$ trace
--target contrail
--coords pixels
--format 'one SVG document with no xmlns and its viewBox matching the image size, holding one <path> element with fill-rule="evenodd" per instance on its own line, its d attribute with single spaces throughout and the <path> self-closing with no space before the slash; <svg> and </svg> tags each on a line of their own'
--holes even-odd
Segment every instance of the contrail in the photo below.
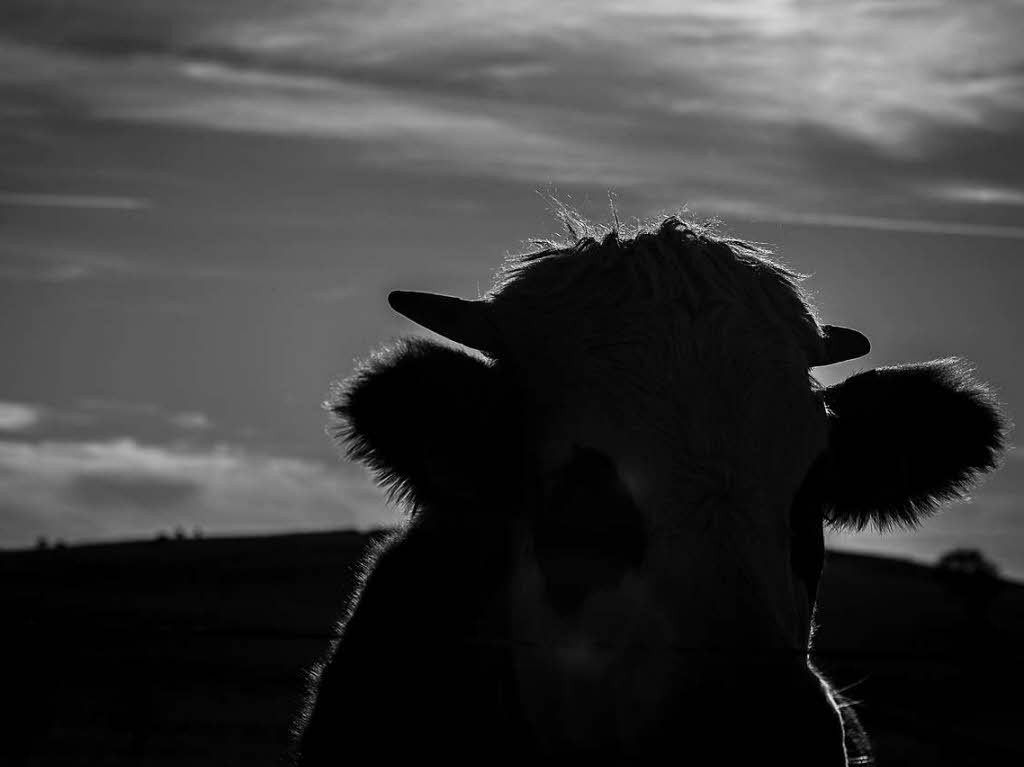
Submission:
<svg viewBox="0 0 1024 767">
<path fill-rule="evenodd" d="M 151 202 L 142 198 L 86 195 L 46 194 L 20 193 L 16 192 L 0 192 L 0 206 L 62 208 L 125 211 L 145 210 L 151 207 Z"/>
<path fill-rule="evenodd" d="M 877 217 L 826 213 L 800 213 L 763 211 L 751 216 L 755 220 L 794 224 L 817 227 L 844 228 L 971 237 L 983 237 L 1009 239 L 1024 239 L 1024 227 L 962 223 L 950 221 L 942 221 Z"/>
</svg>

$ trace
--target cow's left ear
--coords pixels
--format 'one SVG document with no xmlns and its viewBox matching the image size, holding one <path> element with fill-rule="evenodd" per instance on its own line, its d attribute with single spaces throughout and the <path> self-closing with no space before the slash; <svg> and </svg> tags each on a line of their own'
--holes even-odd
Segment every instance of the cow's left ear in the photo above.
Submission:
<svg viewBox="0 0 1024 767">
<path fill-rule="evenodd" d="M 982 474 L 998 466 L 1009 426 L 989 388 L 972 378 L 968 364 L 953 358 L 922 363 L 874 369 L 856 375 L 823 391 L 830 418 L 829 447 L 820 467 L 826 519 L 836 526 L 858 530 L 872 524 L 882 530 L 913 525 L 948 501 L 963 498 Z"/>
</svg>

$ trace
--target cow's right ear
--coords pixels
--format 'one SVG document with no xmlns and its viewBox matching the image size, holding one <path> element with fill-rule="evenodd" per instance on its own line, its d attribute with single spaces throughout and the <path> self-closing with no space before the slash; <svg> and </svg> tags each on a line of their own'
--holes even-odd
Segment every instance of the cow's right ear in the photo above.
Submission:
<svg viewBox="0 0 1024 767">
<path fill-rule="evenodd" d="M 405 338 L 375 353 L 350 378 L 334 387 L 326 406 L 332 415 L 331 431 L 350 457 L 369 467 L 392 498 L 411 501 L 415 508 L 433 504 L 484 501 L 511 485 L 519 454 L 513 430 L 516 421 L 502 377 L 494 364 L 463 351 L 420 338 Z"/>
</svg>

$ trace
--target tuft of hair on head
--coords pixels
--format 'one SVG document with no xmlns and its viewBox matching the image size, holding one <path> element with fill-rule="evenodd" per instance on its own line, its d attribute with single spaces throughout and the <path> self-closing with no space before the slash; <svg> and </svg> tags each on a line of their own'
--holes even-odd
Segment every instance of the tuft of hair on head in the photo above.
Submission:
<svg viewBox="0 0 1024 767">
<path fill-rule="evenodd" d="M 609 189 L 607 193 L 608 196 L 609 208 L 613 223 L 614 229 L 617 232 L 621 227 L 615 202 L 615 193 Z"/>
<path fill-rule="evenodd" d="M 610 220 L 604 223 L 590 219 L 578 208 L 561 198 L 552 189 L 537 191 L 546 204 L 552 216 L 561 226 L 567 238 L 557 239 L 547 238 L 533 239 L 530 243 L 545 249 L 571 249 L 586 241 L 602 242 L 611 239 L 626 242 L 635 240 L 642 235 L 662 234 L 670 228 L 688 232 L 698 237 L 717 237 L 722 229 L 722 221 L 715 216 L 702 218 L 691 215 L 685 206 L 670 213 L 665 212 L 645 218 L 634 217 L 626 226 L 620 220 L 615 200 L 617 195 L 611 190 L 607 191 Z M 528 257 L 532 254 L 523 254 L 516 258 Z M 748 247 L 752 244 L 740 243 Z"/>
<path fill-rule="evenodd" d="M 553 216 L 563 227 L 569 239 L 535 238 L 528 240 L 533 249 L 522 253 L 509 255 L 496 276 L 496 284 L 489 293 L 493 295 L 513 282 L 533 263 L 560 256 L 592 256 L 612 248 L 619 254 L 631 254 L 657 242 L 673 240 L 701 249 L 725 249 L 756 271 L 769 271 L 784 279 L 792 289 L 805 277 L 790 270 L 775 259 L 771 250 L 764 243 L 748 242 L 721 236 L 721 221 L 714 217 L 699 219 L 689 216 L 685 208 L 674 213 L 643 219 L 635 218 L 628 227 L 623 227 L 614 208 L 613 197 L 609 194 L 612 216 L 612 223 L 604 224 L 591 221 L 577 209 L 549 192 L 538 192 L 548 204 Z"/>
<path fill-rule="evenodd" d="M 928 362 L 873 369 L 855 375 L 821 392 L 830 415 L 830 441 L 824 462 L 823 488 L 827 522 L 840 529 L 861 530 L 871 525 L 882 531 L 915 526 L 947 502 L 963 499 L 981 476 L 999 466 L 1010 426 L 989 386 L 974 379 L 970 365 L 958 358 L 948 358 Z"/>
<path fill-rule="evenodd" d="M 811 301 L 801 284 L 805 276 L 785 267 L 763 243 L 742 241 L 719 234 L 717 219 L 694 220 L 681 213 L 635 223 L 635 228 L 623 233 L 616 218 L 614 225 L 595 225 L 560 200 L 548 198 L 554 212 L 572 238 L 571 242 L 532 240 L 533 250 L 507 257 L 486 297 L 511 312 L 522 312 L 534 317 L 561 312 L 565 317 L 603 307 L 608 310 L 628 300 L 687 303 L 695 312 L 703 305 L 695 294 L 707 286 L 759 316 L 776 329 L 778 338 L 795 338 L 810 360 L 820 358 L 823 336 Z"/>
</svg>

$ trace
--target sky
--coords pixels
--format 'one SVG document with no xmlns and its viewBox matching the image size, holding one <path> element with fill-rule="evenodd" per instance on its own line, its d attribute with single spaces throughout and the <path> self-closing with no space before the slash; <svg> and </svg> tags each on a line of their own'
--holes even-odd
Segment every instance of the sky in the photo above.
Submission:
<svg viewBox="0 0 1024 767">
<path fill-rule="evenodd" d="M 373 346 L 416 329 L 385 305 L 391 288 L 422 289 L 474 297 L 488 288 L 496 267 L 533 237 L 558 235 L 558 224 L 539 192 L 556 194 L 599 221 L 609 219 L 609 193 L 620 219 L 645 218 L 686 208 L 695 216 L 719 216 L 730 235 L 770 243 L 785 262 L 805 274 L 824 321 L 861 328 L 874 342 L 868 358 L 819 371 L 826 384 L 868 367 L 957 355 L 969 359 L 1014 416 L 1024 405 L 1021 347 L 1024 228 L 1024 4 L 1018 0 L 699 0 L 692 2 L 332 1 L 5 0 L 0 15 L 0 547 L 30 546 L 41 536 L 73 542 L 148 537 L 180 527 L 216 535 L 375 526 L 398 518 L 361 470 L 342 461 L 324 431 L 323 397 Z M 972 495 L 914 532 L 833 536 L 836 546 L 931 560 L 956 545 L 979 548 L 1008 574 L 1024 578 L 1024 454 L 1011 449 L 1003 468 Z"/>
</svg>

